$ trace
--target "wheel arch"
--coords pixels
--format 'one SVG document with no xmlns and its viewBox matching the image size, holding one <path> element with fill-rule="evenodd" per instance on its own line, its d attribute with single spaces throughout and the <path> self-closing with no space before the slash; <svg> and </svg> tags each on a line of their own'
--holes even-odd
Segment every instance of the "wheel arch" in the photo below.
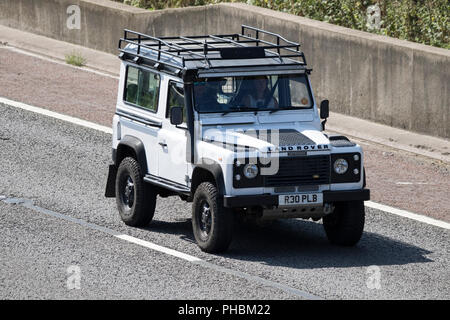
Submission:
<svg viewBox="0 0 450 320">
<path fill-rule="evenodd" d="M 192 174 L 191 187 L 191 193 L 193 197 L 197 188 L 202 182 L 208 181 L 213 183 L 217 188 L 220 195 L 225 195 L 225 186 L 222 169 L 218 163 L 215 162 L 211 164 L 202 164 L 195 167 Z"/>
<path fill-rule="evenodd" d="M 117 147 L 116 156 L 115 162 L 116 166 L 119 166 L 122 160 L 127 157 L 130 156 L 136 159 L 140 166 L 141 170 L 141 174 L 144 175 L 148 173 L 147 162 L 146 154 L 145 149 L 143 142 L 139 139 L 135 137 L 127 135 L 120 142 Z"/>
</svg>

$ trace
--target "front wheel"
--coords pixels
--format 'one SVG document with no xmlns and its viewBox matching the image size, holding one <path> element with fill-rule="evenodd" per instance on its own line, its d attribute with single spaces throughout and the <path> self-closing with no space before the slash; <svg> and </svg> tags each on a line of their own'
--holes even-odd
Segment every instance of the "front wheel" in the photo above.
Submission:
<svg viewBox="0 0 450 320">
<path fill-rule="evenodd" d="M 225 251 L 230 245 L 232 237 L 233 213 L 229 210 L 223 207 L 223 202 L 220 197 L 216 187 L 211 182 L 205 182 L 200 184 L 196 190 L 193 200 L 192 215 L 192 223 L 194 236 L 199 247 L 203 251 L 211 253 Z"/>
<path fill-rule="evenodd" d="M 363 232 L 365 220 L 365 216 L 364 201 L 353 201 L 351 202 L 341 202 L 335 203 L 335 208 L 334 212 L 323 217 L 323 224 L 327 237 L 331 243 L 344 246 L 354 246 L 360 239 Z"/>
</svg>

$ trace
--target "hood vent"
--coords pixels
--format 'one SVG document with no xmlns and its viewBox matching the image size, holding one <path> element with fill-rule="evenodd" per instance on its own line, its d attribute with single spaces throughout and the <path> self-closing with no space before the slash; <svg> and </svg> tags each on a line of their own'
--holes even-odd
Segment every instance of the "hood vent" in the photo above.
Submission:
<svg viewBox="0 0 450 320">
<path fill-rule="evenodd" d="M 307 145 L 316 145 L 316 143 L 303 134 L 293 129 L 282 129 L 278 130 L 279 142 L 274 141 L 277 133 L 273 134 L 273 130 L 267 129 L 269 130 L 262 130 L 248 131 L 243 133 L 250 136 L 255 137 L 261 140 L 271 143 L 275 145 L 284 146 Z"/>
</svg>

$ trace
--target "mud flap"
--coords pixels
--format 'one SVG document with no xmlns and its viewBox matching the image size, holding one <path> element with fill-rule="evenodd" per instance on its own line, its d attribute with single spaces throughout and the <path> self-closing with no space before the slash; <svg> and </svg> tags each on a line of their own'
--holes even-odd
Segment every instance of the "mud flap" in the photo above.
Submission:
<svg viewBox="0 0 450 320">
<path fill-rule="evenodd" d="M 117 168 L 116 166 L 112 164 L 113 165 L 109 165 L 109 168 L 107 182 L 105 193 L 105 197 L 115 197 L 115 183 L 117 172 Z"/>
</svg>

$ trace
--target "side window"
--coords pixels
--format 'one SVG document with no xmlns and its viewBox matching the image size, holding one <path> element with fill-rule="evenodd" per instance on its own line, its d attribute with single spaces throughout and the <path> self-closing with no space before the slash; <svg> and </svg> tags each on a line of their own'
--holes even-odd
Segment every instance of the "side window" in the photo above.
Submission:
<svg viewBox="0 0 450 320">
<path fill-rule="evenodd" d="M 169 118 L 170 114 L 170 109 L 173 107 L 182 107 L 183 109 L 183 122 L 186 123 L 186 112 L 184 96 L 184 89 L 182 84 L 172 81 L 169 82 L 168 93 L 167 104 L 166 117 Z"/>
<path fill-rule="evenodd" d="M 310 101 L 310 97 L 307 86 L 305 77 L 289 77 L 289 85 L 291 101 L 291 105 L 294 107 L 308 107 L 312 106 L 312 101 Z"/>
<path fill-rule="evenodd" d="M 157 112 L 160 83 L 160 77 L 158 74 L 130 66 L 128 66 L 125 92 L 124 99 L 127 102 L 150 110 L 154 112 Z"/>
</svg>

